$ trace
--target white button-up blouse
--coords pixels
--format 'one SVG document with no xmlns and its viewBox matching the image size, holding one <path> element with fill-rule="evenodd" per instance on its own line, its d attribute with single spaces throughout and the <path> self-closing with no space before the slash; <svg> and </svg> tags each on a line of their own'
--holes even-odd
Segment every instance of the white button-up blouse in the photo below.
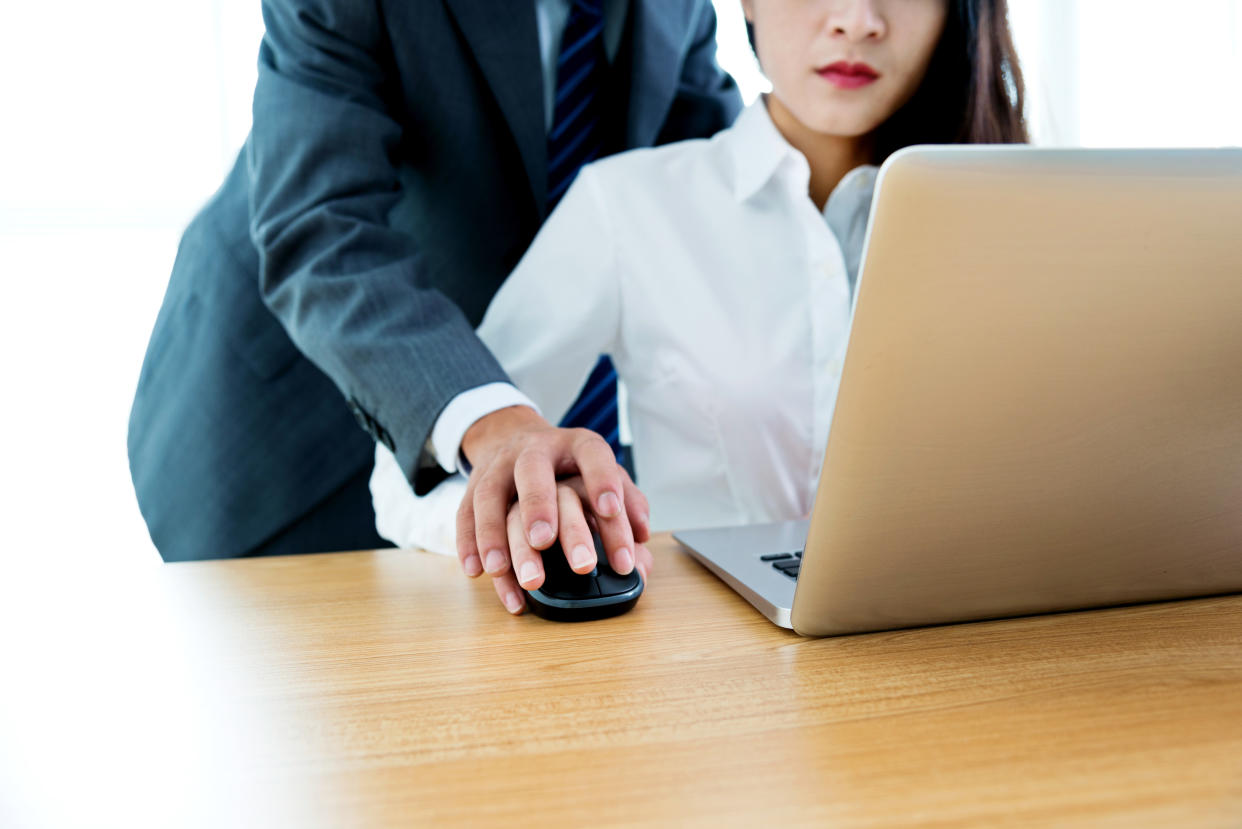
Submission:
<svg viewBox="0 0 1242 829">
<path fill-rule="evenodd" d="M 821 214 L 810 199 L 808 162 L 777 132 L 761 99 L 716 137 L 624 153 L 586 166 L 491 304 L 478 331 L 516 385 L 555 423 L 566 413 L 601 352 L 611 355 L 624 387 L 638 485 L 650 501 L 652 528 L 671 529 L 783 520 L 810 513 L 841 374 L 859 262 L 877 169 L 867 165 L 851 171 L 836 187 Z M 466 481 L 455 475 L 425 497 L 415 496 L 389 451 L 379 445 L 371 484 L 379 533 L 396 544 L 452 553 L 455 547 L 455 512 Z"/>
</svg>

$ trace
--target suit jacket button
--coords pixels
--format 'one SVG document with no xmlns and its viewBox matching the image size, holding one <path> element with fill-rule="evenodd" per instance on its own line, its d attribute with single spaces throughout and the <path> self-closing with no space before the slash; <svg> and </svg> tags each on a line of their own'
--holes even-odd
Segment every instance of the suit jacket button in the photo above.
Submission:
<svg viewBox="0 0 1242 829">
<path fill-rule="evenodd" d="M 362 408 L 356 399 L 352 398 L 347 398 L 347 406 L 362 429 L 374 438 L 374 431 L 373 420 Z"/>
</svg>

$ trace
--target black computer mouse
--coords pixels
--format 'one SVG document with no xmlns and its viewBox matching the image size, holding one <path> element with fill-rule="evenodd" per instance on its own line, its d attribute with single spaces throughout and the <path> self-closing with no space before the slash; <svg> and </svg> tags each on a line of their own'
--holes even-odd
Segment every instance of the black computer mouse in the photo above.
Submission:
<svg viewBox="0 0 1242 829">
<path fill-rule="evenodd" d="M 525 592 L 528 607 L 536 616 L 555 621 L 585 621 L 610 617 L 626 612 L 634 606 L 644 589 L 637 567 L 629 575 L 619 575 L 608 565 L 599 536 L 595 534 L 594 541 L 598 557 L 598 566 L 589 574 L 578 574 L 572 570 L 558 541 L 542 553 L 545 580 L 539 588 Z"/>
</svg>

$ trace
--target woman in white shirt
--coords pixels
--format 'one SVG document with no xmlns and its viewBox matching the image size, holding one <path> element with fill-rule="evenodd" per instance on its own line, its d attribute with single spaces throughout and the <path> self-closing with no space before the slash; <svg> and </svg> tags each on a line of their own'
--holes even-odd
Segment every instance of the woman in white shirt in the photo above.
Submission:
<svg viewBox="0 0 1242 829">
<path fill-rule="evenodd" d="M 915 143 L 1024 142 L 1021 77 L 1008 29 L 1004 0 L 742 0 L 758 56 L 774 90 L 742 113 L 735 125 L 712 138 L 627 153 L 586 166 L 495 298 L 478 331 L 516 384 L 553 423 L 569 408 L 600 353 L 610 354 L 625 388 L 638 482 L 649 500 L 651 527 L 664 529 L 782 520 L 809 513 L 835 402 L 877 165 L 895 149 Z M 466 485 L 463 477 L 450 478 L 425 497 L 416 497 L 389 452 L 380 445 L 371 484 L 380 534 L 400 545 L 451 553 L 455 546 L 455 513 Z M 513 547 L 514 566 L 537 555 L 522 542 L 520 529 Z M 637 563 L 645 579 L 651 556 L 640 552 Z M 538 585 L 542 571 L 521 586 Z"/>
</svg>

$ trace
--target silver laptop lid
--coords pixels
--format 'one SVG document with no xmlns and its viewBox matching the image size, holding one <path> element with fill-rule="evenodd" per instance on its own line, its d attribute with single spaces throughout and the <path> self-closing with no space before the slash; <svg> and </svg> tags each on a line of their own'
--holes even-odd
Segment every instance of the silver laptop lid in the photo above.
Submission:
<svg viewBox="0 0 1242 829">
<path fill-rule="evenodd" d="M 845 367 L 792 612 L 792 626 L 802 634 L 826 635 L 1242 590 L 1242 150 L 1066 150 L 1023 147 L 937 147 L 906 149 L 886 161 L 879 178 Z"/>
</svg>

